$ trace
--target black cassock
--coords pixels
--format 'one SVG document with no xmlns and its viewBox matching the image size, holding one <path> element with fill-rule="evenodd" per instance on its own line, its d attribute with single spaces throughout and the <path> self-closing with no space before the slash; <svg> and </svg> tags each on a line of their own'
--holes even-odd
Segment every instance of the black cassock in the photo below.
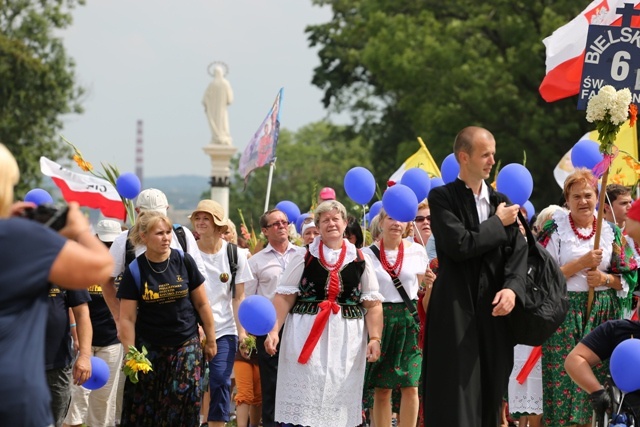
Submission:
<svg viewBox="0 0 640 427">
<path fill-rule="evenodd" d="M 491 209 L 489 218 L 480 224 L 473 194 L 463 181 L 458 179 L 447 185 L 435 188 L 429 194 L 432 233 L 435 237 L 439 268 L 428 307 L 422 377 L 425 421 L 425 427 L 498 427 L 502 399 L 506 392 L 513 363 L 513 343 L 507 332 L 505 317 L 492 317 L 492 303 L 497 292 L 505 288 L 513 289 L 519 301 L 523 299 L 527 264 L 527 251 L 526 241 L 519 231 L 516 223 L 505 228 L 495 213 L 498 203 L 509 200 L 489 187 Z"/>
</svg>

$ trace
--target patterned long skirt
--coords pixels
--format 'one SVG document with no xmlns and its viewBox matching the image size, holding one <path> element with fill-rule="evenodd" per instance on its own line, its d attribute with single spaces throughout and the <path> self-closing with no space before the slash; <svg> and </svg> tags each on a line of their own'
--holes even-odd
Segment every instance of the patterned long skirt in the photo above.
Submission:
<svg viewBox="0 0 640 427">
<path fill-rule="evenodd" d="M 365 380 L 364 401 L 365 407 L 373 408 L 373 393 L 375 388 L 383 388 L 394 389 L 392 396 L 392 408 L 394 412 L 399 412 L 400 400 L 400 387 L 418 387 L 421 375 L 422 351 L 418 343 L 419 327 L 404 303 L 383 303 L 384 327 L 382 337 L 381 355 L 378 361 L 367 365 Z"/>
<path fill-rule="evenodd" d="M 596 291 L 594 298 L 590 317 L 586 319 L 588 292 L 569 292 L 570 306 L 565 320 L 551 338 L 543 344 L 542 367 L 543 395 L 544 404 L 543 409 L 544 424 L 548 426 L 564 426 L 590 423 L 592 412 L 587 393 L 574 383 L 564 369 L 564 362 L 569 353 L 589 332 L 602 323 L 608 320 L 621 318 L 621 308 L 615 290 L 610 289 L 605 291 Z M 594 373 L 599 380 L 603 382 L 608 371 L 608 363 L 604 363 L 594 367 Z"/>
<path fill-rule="evenodd" d="M 204 371 L 202 350 L 199 338 L 195 336 L 178 347 L 158 347 L 142 342 L 149 352 L 147 358 L 151 361 L 153 370 L 145 374 L 139 374 L 139 383 L 133 384 L 127 378 L 124 390 L 121 426 L 150 427 L 160 426 L 167 427 L 191 427 L 199 425 L 199 415 L 201 403 L 201 379 Z"/>
</svg>

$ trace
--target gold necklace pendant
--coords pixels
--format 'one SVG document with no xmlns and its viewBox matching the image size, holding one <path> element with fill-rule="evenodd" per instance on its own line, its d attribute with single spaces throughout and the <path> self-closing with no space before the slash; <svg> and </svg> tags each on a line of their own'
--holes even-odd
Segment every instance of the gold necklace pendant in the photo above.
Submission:
<svg viewBox="0 0 640 427">
<path fill-rule="evenodd" d="M 146 260 L 148 265 L 152 271 L 158 274 L 162 274 L 163 273 L 167 270 L 170 263 L 170 255 L 167 259 L 167 263 L 165 267 L 160 271 L 155 270 L 151 264 L 149 260 L 145 254 L 145 258 Z"/>
<path fill-rule="evenodd" d="M 229 279 L 229 274 L 225 272 L 220 274 L 219 278 L 221 282 L 226 283 Z"/>
</svg>

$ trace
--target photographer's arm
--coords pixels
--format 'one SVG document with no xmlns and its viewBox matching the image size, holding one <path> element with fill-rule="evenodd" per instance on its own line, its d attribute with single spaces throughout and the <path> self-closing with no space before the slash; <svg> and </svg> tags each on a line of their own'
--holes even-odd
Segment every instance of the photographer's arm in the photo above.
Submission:
<svg viewBox="0 0 640 427">
<path fill-rule="evenodd" d="M 53 283 L 67 289 L 76 289 L 87 288 L 92 285 L 106 282 L 110 276 L 113 268 L 113 260 L 106 246 L 91 232 L 89 223 L 80 210 L 77 203 L 71 202 L 67 216 L 67 223 L 64 228 L 60 230 L 60 234 L 70 239 L 63 246 L 55 260 L 49 273 L 49 280 Z"/>
</svg>

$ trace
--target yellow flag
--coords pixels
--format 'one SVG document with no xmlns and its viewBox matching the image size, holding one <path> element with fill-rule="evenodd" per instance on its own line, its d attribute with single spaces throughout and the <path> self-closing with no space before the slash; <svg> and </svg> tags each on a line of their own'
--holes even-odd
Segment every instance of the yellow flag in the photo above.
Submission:
<svg viewBox="0 0 640 427">
<path fill-rule="evenodd" d="M 395 182 L 400 182 L 403 174 L 409 169 L 418 167 L 426 171 L 430 177 L 440 177 L 441 173 L 440 170 L 423 141 L 419 136 L 418 141 L 420 144 L 420 148 L 402 164 L 398 170 L 388 179 Z"/>
<path fill-rule="evenodd" d="M 638 159 L 638 146 L 637 129 L 635 125 L 633 127 L 629 126 L 629 121 L 626 121 L 621 127 L 614 144 L 620 151 L 618 155 L 614 160 L 610 168 L 609 179 L 609 183 L 616 183 L 628 186 L 635 186 L 639 177 L 632 167 L 629 166 L 625 160 L 625 153 L 631 156 L 635 159 Z M 594 141 L 598 142 L 598 131 L 589 132 L 589 138 Z"/>
</svg>

